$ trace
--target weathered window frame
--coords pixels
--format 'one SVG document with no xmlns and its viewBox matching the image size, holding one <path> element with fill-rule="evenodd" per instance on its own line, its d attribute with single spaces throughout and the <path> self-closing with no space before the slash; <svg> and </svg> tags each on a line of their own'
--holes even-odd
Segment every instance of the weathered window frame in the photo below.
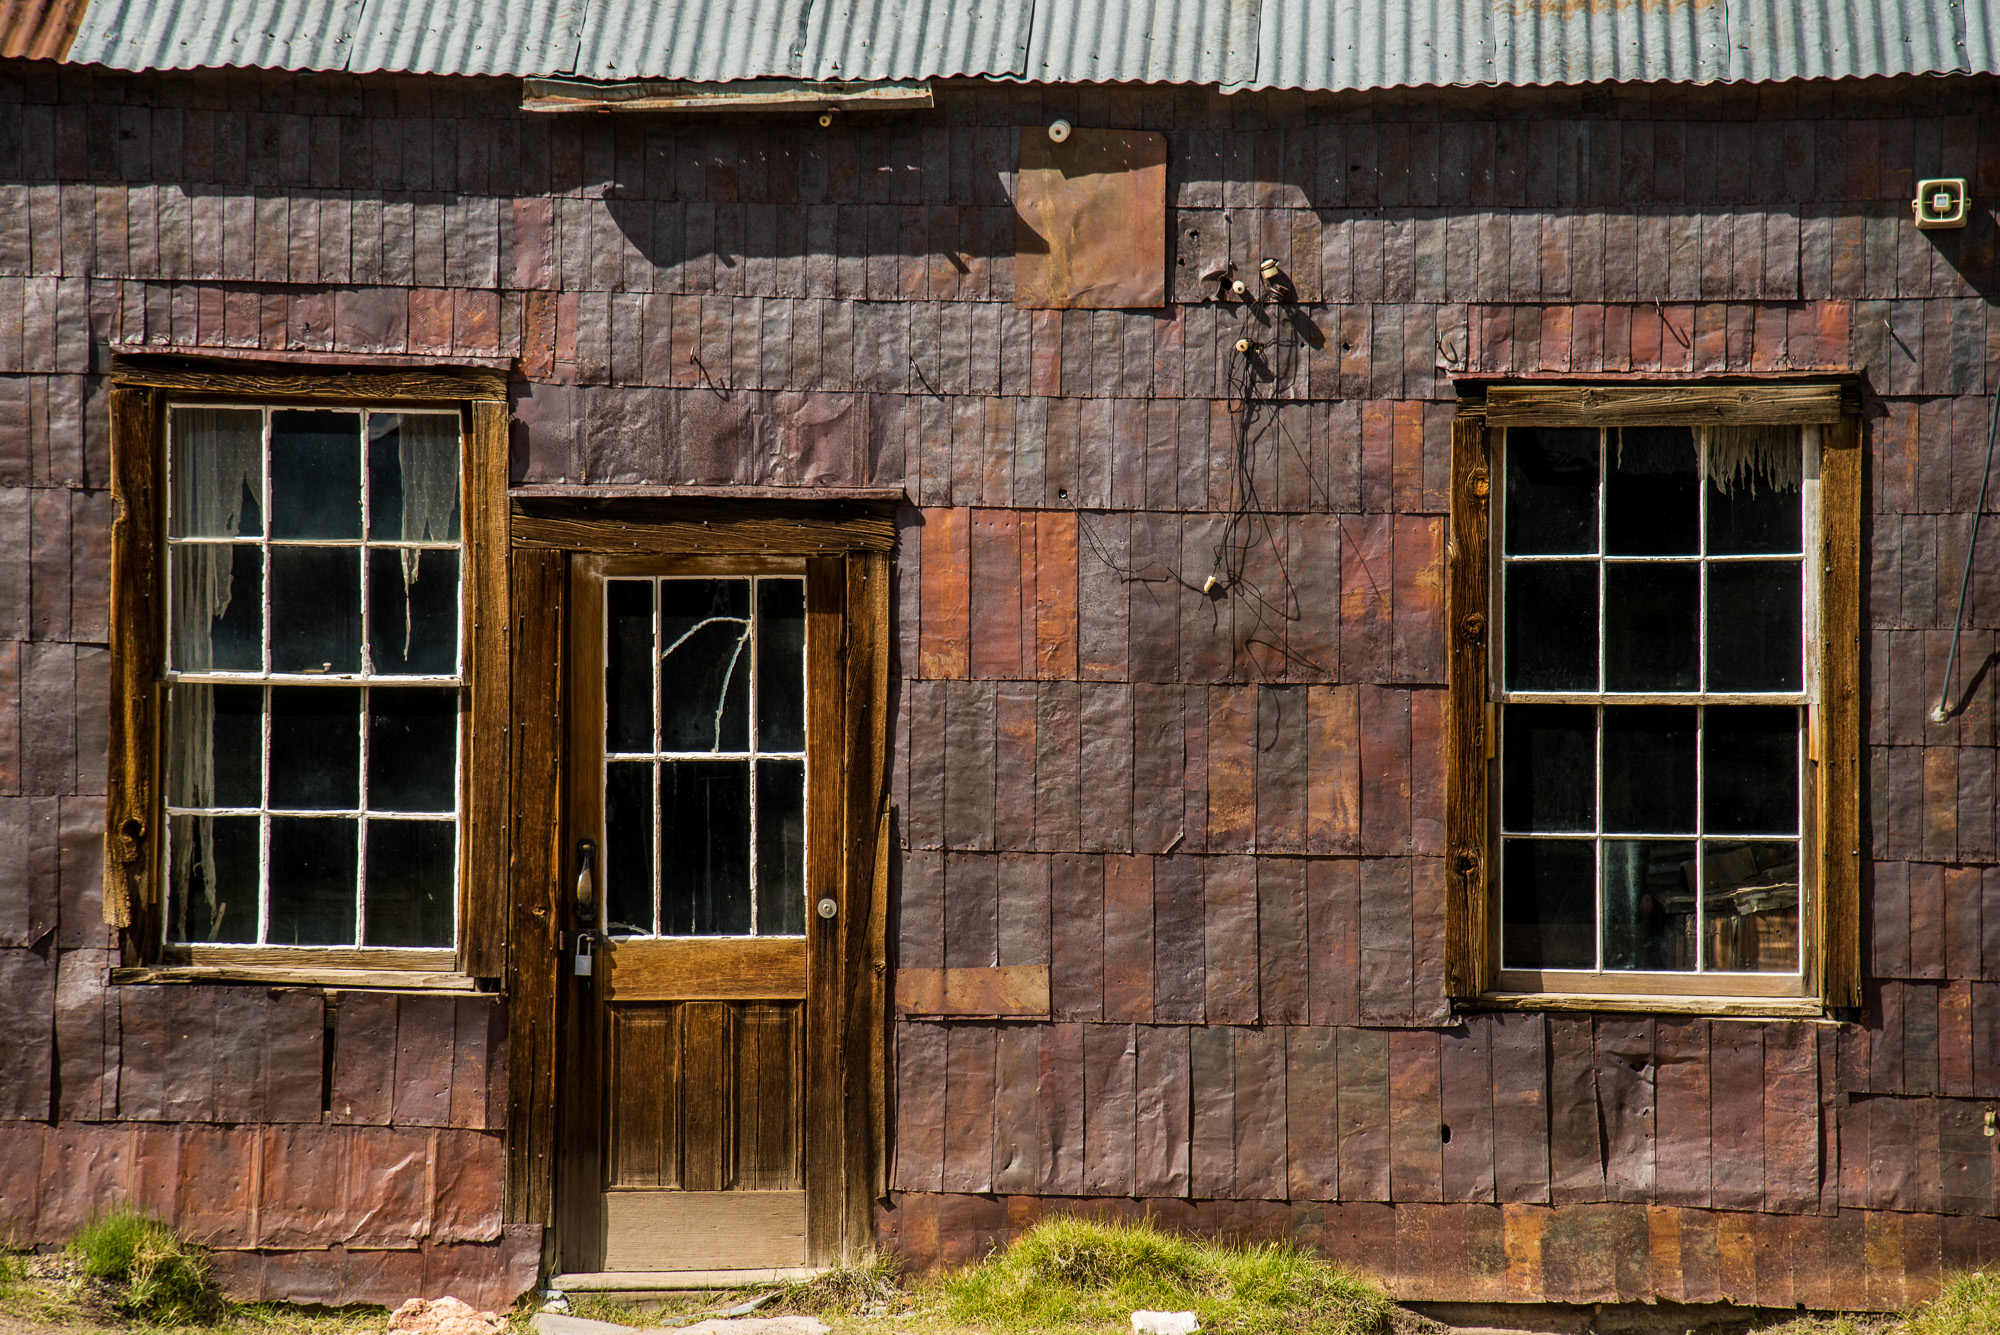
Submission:
<svg viewBox="0 0 2000 1335">
<path fill-rule="evenodd" d="M 507 711 L 506 462 L 506 380 L 496 372 L 450 368 L 351 371 L 164 357 L 114 358 L 111 393 L 113 525 L 110 636 L 111 676 L 103 915 L 121 934 L 119 981 L 229 980 L 465 989 L 501 974 L 507 868 L 504 816 Z M 323 947 L 187 946 L 164 944 L 162 842 L 161 735 L 165 637 L 163 460 L 168 399 L 176 403 L 400 406 L 431 409 L 455 405 L 461 413 L 463 672 L 468 700 L 461 737 L 459 928 L 456 946 L 434 950 Z"/>
<path fill-rule="evenodd" d="M 1500 1008 L 1814 1016 L 1859 1005 L 1860 757 L 1860 639 L 1862 432 L 1858 398 L 1841 384 L 1822 380 L 1746 383 L 1464 385 L 1452 436 L 1452 486 L 1447 578 L 1448 679 L 1446 980 L 1449 994 L 1461 1005 Z M 1496 866 L 1494 678 L 1491 473 L 1498 433 L 1510 426 L 1692 426 L 1756 423 L 1821 427 L 1820 492 L 1816 557 L 1820 565 L 1819 636 L 1807 649 L 1816 656 L 1819 701 L 1811 710 L 1807 753 L 1816 842 L 1809 853 L 1817 886 L 1800 932 L 1806 956 L 1801 995 L 1785 997 L 1652 992 L 1510 993 L 1499 990 L 1495 887 L 1489 869 Z"/>
</svg>

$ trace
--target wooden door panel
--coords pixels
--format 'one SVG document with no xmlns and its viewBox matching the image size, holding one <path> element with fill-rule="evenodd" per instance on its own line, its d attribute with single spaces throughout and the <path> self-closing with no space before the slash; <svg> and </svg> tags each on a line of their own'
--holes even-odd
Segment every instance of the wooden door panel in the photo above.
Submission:
<svg viewBox="0 0 2000 1335">
<path fill-rule="evenodd" d="M 801 937 L 766 938 L 649 938 L 610 942 L 601 953 L 604 999 L 613 1002 L 701 1000 L 802 1000 L 806 995 L 806 943 Z"/>
<path fill-rule="evenodd" d="M 613 1271 L 659 1271 L 801 1267 L 806 1261 L 806 1193 L 802 1190 L 696 1193 L 665 1191 L 614 1191 L 605 1194 L 604 1268 Z"/>
<path fill-rule="evenodd" d="M 607 1046 L 610 1062 L 605 1188 L 609 1191 L 650 1188 L 710 1192 L 791 1190 L 802 1187 L 800 1083 L 803 1028 L 798 1002 L 619 1002 L 606 1007 Z"/>
</svg>

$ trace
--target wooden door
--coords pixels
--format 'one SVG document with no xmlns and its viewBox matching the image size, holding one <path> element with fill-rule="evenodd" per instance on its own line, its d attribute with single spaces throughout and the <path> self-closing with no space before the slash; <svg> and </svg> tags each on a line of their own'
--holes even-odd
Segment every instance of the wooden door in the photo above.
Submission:
<svg viewBox="0 0 2000 1335">
<path fill-rule="evenodd" d="M 651 1272 L 801 1267 L 827 1248 L 808 1239 L 811 1197 L 827 1193 L 830 1164 L 807 1135 L 808 1070 L 835 1070 L 834 1027 L 813 1011 L 808 930 L 835 940 L 838 893 L 809 849 L 839 832 L 814 828 L 813 783 L 827 763 L 823 738 L 809 738 L 806 562 L 801 559 L 576 556 L 572 563 L 568 858 L 589 976 L 574 976 L 572 1042 L 587 1047 L 572 1064 L 562 1257 L 565 1270 Z"/>
</svg>

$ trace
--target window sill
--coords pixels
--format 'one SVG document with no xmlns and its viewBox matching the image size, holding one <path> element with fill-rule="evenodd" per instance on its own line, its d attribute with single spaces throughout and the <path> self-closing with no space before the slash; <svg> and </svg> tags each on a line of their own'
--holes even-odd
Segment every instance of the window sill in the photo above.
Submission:
<svg viewBox="0 0 2000 1335">
<path fill-rule="evenodd" d="M 289 965 L 252 963 L 172 964 L 112 968 L 110 981 L 116 984 L 238 983 L 354 989 L 379 989 L 476 992 L 478 982 L 470 975 L 447 970 L 322 967 L 303 960 Z"/>
<path fill-rule="evenodd" d="M 1820 999 L 1800 997 L 1741 997 L 1663 994 L 1645 995 L 1615 995 L 1575 993 L 1490 993 L 1456 1002 L 1464 1010 L 1600 1012 L 1649 1014 L 1704 1015 L 1725 1018 L 1800 1019 L 1816 1020 L 1826 1018 L 1826 1010 Z"/>
</svg>

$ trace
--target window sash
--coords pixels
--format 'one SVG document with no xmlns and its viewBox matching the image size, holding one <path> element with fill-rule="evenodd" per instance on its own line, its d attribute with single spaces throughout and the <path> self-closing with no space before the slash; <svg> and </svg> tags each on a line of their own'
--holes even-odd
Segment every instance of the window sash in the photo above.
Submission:
<svg viewBox="0 0 2000 1335">
<path fill-rule="evenodd" d="M 1853 392 L 1833 383 L 1780 382 L 1774 385 L 1694 381 L 1651 384 L 1624 382 L 1471 387 L 1451 428 L 1451 520 L 1446 575 L 1447 672 L 1444 968 L 1448 993 L 1475 1008 L 1548 1010 L 1568 1007 L 1653 1013 L 1808 1016 L 1859 1003 L 1860 690 L 1859 640 L 1862 424 Z M 1818 585 L 1813 624 L 1801 625 L 1806 690 L 1792 696 L 1593 693 L 1508 695 L 1498 674 L 1502 638 L 1496 574 L 1503 537 L 1495 491 L 1504 491 L 1502 433 L 1506 426 L 1695 426 L 1710 423 L 1817 426 L 1820 493 L 1803 515 L 1811 530 L 1801 536 L 1808 576 Z M 1499 923 L 1497 770 L 1500 713 L 1507 703 L 1802 704 L 1806 707 L 1802 876 L 1811 877 L 1811 904 L 1801 924 L 1804 976 L 1736 974 L 1709 983 L 1683 974 L 1586 974 L 1549 971 L 1499 973 Z"/>
<path fill-rule="evenodd" d="M 167 400 L 162 406 L 160 452 L 161 538 L 162 678 L 169 692 L 177 687 L 224 686 L 261 688 L 258 806 L 177 805 L 163 789 L 159 820 L 162 903 L 159 944 L 172 952 L 199 951 L 208 957 L 232 950 L 365 953 L 378 966 L 400 959 L 433 968 L 440 951 L 452 952 L 462 939 L 465 856 L 467 593 L 469 439 L 459 408 L 361 402 L 297 404 Z M 273 413 L 301 408 L 355 413 L 358 418 L 357 458 L 362 535 L 352 538 L 273 538 Z M 259 413 L 260 532 L 241 536 L 174 536 L 175 413 L 189 407 Z M 357 671 L 304 673 L 273 670 L 272 550 L 311 548 L 357 551 L 359 662 Z M 261 557 L 261 670 L 182 670 L 174 666 L 176 616 L 174 551 L 201 547 L 255 548 Z M 457 423 L 458 538 L 449 540 L 370 537 L 374 515 L 370 423 L 374 415 L 443 417 Z M 457 702 L 448 811 L 374 810 L 370 798 L 370 688 L 376 687 L 449 689 Z M 273 912 L 272 829 L 276 820 L 330 819 L 354 822 L 354 940 L 345 943 L 295 944 L 269 941 Z M 271 799 L 273 687 L 356 689 L 356 805 L 337 808 L 297 808 L 274 805 Z M 451 922 L 448 942 L 419 946 L 377 945 L 368 940 L 370 834 L 372 825 L 384 821 L 451 824 Z M 175 818 L 258 819 L 255 941 L 210 943 L 176 935 L 177 899 L 186 889 L 173 884 Z M 447 673 L 381 671 L 372 661 L 373 615 L 369 552 L 448 551 L 457 557 L 452 630 L 454 671 Z M 174 709 L 161 712 L 161 754 L 174 755 Z"/>
</svg>

